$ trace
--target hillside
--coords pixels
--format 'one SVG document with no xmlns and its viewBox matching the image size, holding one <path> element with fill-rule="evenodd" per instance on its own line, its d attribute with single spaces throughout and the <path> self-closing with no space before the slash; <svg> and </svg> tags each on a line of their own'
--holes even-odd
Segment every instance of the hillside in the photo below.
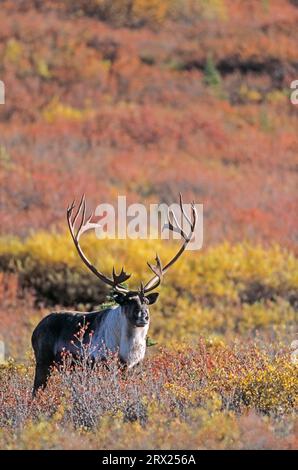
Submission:
<svg viewBox="0 0 298 470">
<path fill-rule="evenodd" d="M 27 235 L 31 230 L 64 224 L 65 208 L 74 195 L 85 191 L 92 203 L 114 201 L 118 193 L 127 195 L 131 201 L 169 201 L 177 198 L 177 188 L 188 197 L 205 204 L 205 246 L 227 239 L 232 241 L 246 239 L 268 243 L 273 240 L 293 248 L 296 242 L 295 229 L 297 149 L 297 108 L 289 102 L 290 84 L 298 76 L 297 53 L 298 10 L 294 1 L 195 1 L 177 2 L 136 0 L 130 16 L 125 9 L 125 2 L 114 2 L 114 11 L 95 5 L 109 2 L 27 1 L 13 2 L 1 1 L 0 20 L 0 76 L 6 85 L 6 105 L 0 108 L 1 232 Z"/>
</svg>

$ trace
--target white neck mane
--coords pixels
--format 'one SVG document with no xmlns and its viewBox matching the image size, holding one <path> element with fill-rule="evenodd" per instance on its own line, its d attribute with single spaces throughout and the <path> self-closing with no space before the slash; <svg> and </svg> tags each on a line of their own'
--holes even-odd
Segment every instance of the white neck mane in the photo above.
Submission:
<svg viewBox="0 0 298 470">
<path fill-rule="evenodd" d="M 111 352 L 115 353 L 118 352 L 121 359 L 130 368 L 140 362 L 144 357 L 146 349 L 146 339 L 149 327 L 149 323 L 143 327 L 134 327 L 129 323 L 121 306 L 112 307 L 103 323 L 99 333 L 92 339 L 92 346 L 96 346 L 97 351 L 99 350 L 98 356 L 102 356 L 105 348 Z"/>
</svg>

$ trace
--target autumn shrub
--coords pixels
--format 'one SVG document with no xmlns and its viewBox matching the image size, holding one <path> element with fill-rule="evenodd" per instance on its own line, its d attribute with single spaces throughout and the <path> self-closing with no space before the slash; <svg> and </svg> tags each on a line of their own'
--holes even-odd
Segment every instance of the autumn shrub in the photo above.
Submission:
<svg viewBox="0 0 298 470">
<path fill-rule="evenodd" d="M 167 17 L 172 4 L 172 0 L 115 0 L 112 2 L 108 0 L 65 0 L 69 11 L 81 13 L 95 17 L 103 21 L 106 21 L 118 26 L 123 26 L 138 27 L 146 25 L 144 24 L 154 25 L 162 23 Z"/>
<path fill-rule="evenodd" d="M 231 409 L 238 411 L 246 407 L 250 407 L 260 412 L 278 416 L 293 411 L 297 410 L 297 396 L 296 365 L 292 363 L 288 354 L 284 351 L 276 352 L 274 347 L 258 347 L 255 345 L 248 344 L 246 345 L 237 345 L 231 350 L 227 349 L 222 351 L 222 357 L 217 356 L 214 362 L 216 368 L 211 372 L 210 379 L 210 384 L 213 382 L 216 391 L 220 393 L 226 406 Z"/>
<path fill-rule="evenodd" d="M 211 345 L 202 339 L 195 345 L 179 344 L 174 349 L 164 348 L 149 356 L 140 367 L 124 374 L 118 367 L 116 358 L 111 356 L 105 366 L 88 367 L 83 357 L 71 365 L 66 358 L 59 370 L 54 370 L 45 391 L 40 391 L 36 399 L 31 400 L 31 389 L 33 377 L 32 365 L 20 365 L 10 362 L 0 368 L 0 439 L 1 447 L 18 448 L 112 448 L 184 448 L 258 448 L 294 445 L 293 430 L 297 408 L 297 381 L 296 366 L 292 364 L 287 350 L 263 344 L 236 344 L 231 346 Z M 245 432 L 246 422 L 258 423 L 260 429 L 253 439 L 250 435 L 251 426 Z"/>
<path fill-rule="evenodd" d="M 161 25 L 167 20 L 181 21 L 191 23 L 203 18 L 208 19 L 216 19 L 225 20 L 227 16 L 226 6 L 224 0 L 121 0 L 115 0 L 112 2 L 108 0 L 55 0 L 52 4 L 47 0 L 45 4 L 49 7 L 57 6 L 71 13 L 90 16 L 117 26 L 136 27 Z"/>
<path fill-rule="evenodd" d="M 297 287 L 297 260 L 294 254 L 275 245 L 267 249 L 247 243 L 232 245 L 225 243 L 201 253 L 190 250 L 178 264 L 179 279 L 173 268 L 167 275 L 167 288 L 173 287 L 179 293 L 185 291 L 185 298 L 202 300 L 208 305 L 217 300 L 233 302 L 239 301 L 250 304 L 263 300 L 273 300 L 280 297 L 290 301 L 294 305 L 296 301 Z M 32 235 L 23 241 L 17 238 L 3 237 L 0 241 L 0 261 L 2 270 L 11 270 L 25 276 L 24 281 L 26 287 L 34 286 L 34 270 L 39 270 L 37 277 L 44 273 L 48 273 L 49 280 L 64 267 L 78 272 L 81 277 L 85 270 L 68 234 L 62 234 L 41 232 Z M 145 260 L 151 260 L 155 250 L 159 251 L 165 260 L 171 257 L 176 247 L 173 242 L 156 240 L 98 240 L 91 236 L 83 242 L 84 249 L 94 261 L 98 259 L 104 271 L 111 272 L 116 259 L 119 265 L 116 269 L 121 267 L 120 258 L 133 275 L 134 284 L 149 275 Z M 63 274 L 55 286 L 63 282 Z M 80 293 L 76 299 L 80 299 Z"/>
<path fill-rule="evenodd" d="M 107 292 L 105 286 L 98 282 L 96 278 L 80 268 L 69 248 L 71 247 L 68 238 L 65 237 L 66 244 L 61 245 L 61 239 L 55 235 L 49 238 L 45 233 L 30 241 L 27 248 L 22 244 L 20 240 L 12 239 L 5 239 L 3 247 L 2 267 L 7 271 L 19 273 L 19 287 L 25 289 L 30 289 L 34 290 L 37 300 L 54 305 L 62 302 L 65 306 L 79 304 L 89 307 L 100 304 L 105 300 Z M 47 244 L 46 240 L 51 242 Z"/>
</svg>

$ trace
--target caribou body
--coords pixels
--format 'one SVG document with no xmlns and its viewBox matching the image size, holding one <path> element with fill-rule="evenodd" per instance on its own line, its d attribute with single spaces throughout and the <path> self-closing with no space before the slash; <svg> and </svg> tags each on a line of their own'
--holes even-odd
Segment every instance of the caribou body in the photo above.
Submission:
<svg viewBox="0 0 298 470">
<path fill-rule="evenodd" d="M 104 360 L 109 352 L 118 354 L 120 362 L 127 367 L 131 368 L 143 360 L 146 350 L 146 339 L 150 322 L 149 306 L 157 300 L 159 294 L 151 291 L 159 286 L 165 273 L 183 253 L 193 234 L 197 219 L 197 214 L 194 204 L 192 204 L 192 219 L 188 217 L 184 211 L 181 194 L 180 197 L 180 206 L 182 214 L 190 226 L 189 235 L 184 232 L 173 212 L 169 210 L 169 218 L 167 226 L 171 231 L 179 232 L 184 241 L 179 250 L 171 260 L 163 267 L 157 254 L 156 257 L 156 265 L 147 264 L 155 275 L 145 284 L 141 283 L 139 290 L 130 290 L 122 285 L 131 277 L 122 269 L 118 275 L 113 268 L 112 277 L 107 277 L 99 271 L 89 260 L 83 252 L 79 242 L 80 235 L 90 229 L 94 228 L 98 225 L 90 222 L 93 214 L 86 220 L 86 204 L 84 195 L 74 216 L 74 202 L 67 210 L 67 219 L 72 239 L 80 257 L 86 266 L 102 281 L 112 289 L 112 294 L 117 306 L 100 311 L 94 311 L 89 313 L 71 312 L 54 312 L 42 319 L 35 329 L 32 335 L 32 343 L 36 360 L 36 367 L 33 393 L 45 386 L 53 364 L 61 364 L 64 351 L 75 357 L 83 355 L 87 344 L 91 361 Z M 81 330 L 82 334 L 78 342 L 78 334 Z"/>
<path fill-rule="evenodd" d="M 146 351 L 146 339 L 150 323 L 148 305 L 156 300 L 157 294 L 151 293 L 147 297 L 140 309 L 139 300 L 128 299 L 125 304 L 99 311 L 94 311 L 89 313 L 71 312 L 54 312 L 45 317 L 38 325 L 32 334 L 32 344 L 36 359 L 36 371 L 34 383 L 34 393 L 41 387 L 45 386 L 52 365 L 61 363 L 62 357 L 65 351 L 76 357 L 84 354 L 84 345 L 88 350 L 91 361 L 106 359 L 108 352 L 118 353 L 120 362 L 130 368 L 142 361 Z M 82 329 L 84 334 L 80 342 L 75 338 Z"/>
</svg>

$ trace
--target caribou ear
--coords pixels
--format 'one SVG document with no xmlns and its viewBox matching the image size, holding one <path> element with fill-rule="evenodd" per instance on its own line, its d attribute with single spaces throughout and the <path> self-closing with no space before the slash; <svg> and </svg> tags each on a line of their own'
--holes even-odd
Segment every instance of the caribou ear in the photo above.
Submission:
<svg viewBox="0 0 298 470">
<path fill-rule="evenodd" d="M 127 299 L 125 294 L 117 292 L 113 296 L 114 301 L 120 305 L 123 305 Z"/>
<path fill-rule="evenodd" d="M 146 296 L 146 297 L 149 302 L 150 305 L 155 303 L 156 302 L 159 295 L 159 293 L 151 293 Z"/>
</svg>

